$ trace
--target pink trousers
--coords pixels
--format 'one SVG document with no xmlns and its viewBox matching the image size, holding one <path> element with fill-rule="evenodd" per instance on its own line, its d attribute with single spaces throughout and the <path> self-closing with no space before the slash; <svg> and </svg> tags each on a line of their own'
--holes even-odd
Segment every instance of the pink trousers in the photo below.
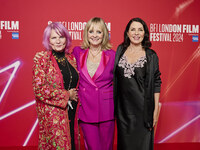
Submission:
<svg viewBox="0 0 200 150">
<path fill-rule="evenodd" d="M 112 121 L 108 121 L 99 123 L 92 123 L 80 122 L 80 125 L 83 133 L 84 139 L 85 149 L 88 150 L 112 150 L 113 148 L 114 130 L 114 120 L 110 120 Z"/>
</svg>

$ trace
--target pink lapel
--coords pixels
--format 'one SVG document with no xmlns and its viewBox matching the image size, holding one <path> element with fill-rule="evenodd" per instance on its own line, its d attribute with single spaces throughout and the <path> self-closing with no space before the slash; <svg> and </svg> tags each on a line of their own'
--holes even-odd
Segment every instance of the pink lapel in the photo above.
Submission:
<svg viewBox="0 0 200 150">
<path fill-rule="evenodd" d="M 96 87 L 98 87 L 96 85 L 90 76 L 88 72 L 87 65 L 87 59 L 89 50 L 88 49 L 84 52 L 80 52 L 80 62 L 81 70 L 84 75 L 90 83 Z"/>
<path fill-rule="evenodd" d="M 92 78 L 94 82 L 101 74 L 102 74 L 109 60 L 109 56 L 106 55 L 104 50 L 103 52 L 102 50 L 102 55 L 100 63 L 97 69 L 97 70 Z"/>
</svg>

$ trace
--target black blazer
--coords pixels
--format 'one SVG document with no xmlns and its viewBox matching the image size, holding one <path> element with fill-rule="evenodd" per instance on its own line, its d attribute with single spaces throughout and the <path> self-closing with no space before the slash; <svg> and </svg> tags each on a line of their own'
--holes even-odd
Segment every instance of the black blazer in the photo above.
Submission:
<svg viewBox="0 0 200 150">
<path fill-rule="evenodd" d="M 159 70 L 159 61 L 156 52 L 150 49 L 145 49 L 146 53 L 147 61 L 146 70 L 145 87 L 145 91 L 144 110 L 144 122 L 146 127 L 148 128 L 152 128 L 153 126 L 153 121 L 154 103 L 154 93 L 160 93 L 161 85 L 161 80 L 160 76 L 161 74 Z M 114 103 L 115 107 L 114 108 L 115 112 L 115 116 L 120 119 L 121 118 L 121 114 L 118 113 L 120 108 L 119 106 L 118 108 L 118 97 L 117 86 L 116 67 L 118 64 L 119 60 L 124 53 L 125 51 L 121 45 L 117 48 L 117 49 L 115 57 L 114 72 L 114 95 Z"/>
</svg>

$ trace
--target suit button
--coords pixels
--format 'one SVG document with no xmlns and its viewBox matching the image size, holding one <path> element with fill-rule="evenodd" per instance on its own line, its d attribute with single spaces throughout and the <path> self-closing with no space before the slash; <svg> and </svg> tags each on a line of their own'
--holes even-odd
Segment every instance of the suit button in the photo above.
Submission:
<svg viewBox="0 0 200 150">
<path fill-rule="evenodd" d="M 80 103 L 79 105 L 81 106 L 83 104 Z"/>
<path fill-rule="evenodd" d="M 97 91 L 98 91 L 98 88 L 94 89 Z"/>
</svg>

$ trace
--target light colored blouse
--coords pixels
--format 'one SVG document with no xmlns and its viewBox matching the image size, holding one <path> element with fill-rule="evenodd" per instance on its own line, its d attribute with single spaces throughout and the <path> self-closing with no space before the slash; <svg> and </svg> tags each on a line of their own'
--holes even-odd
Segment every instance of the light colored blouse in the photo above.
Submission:
<svg viewBox="0 0 200 150">
<path fill-rule="evenodd" d="M 88 72 L 91 78 L 93 77 L 100 63 L 101 62 L 97 63 L 92 62 L 89 60 L 87 60 L 87 66 Z"/>
</svg>

